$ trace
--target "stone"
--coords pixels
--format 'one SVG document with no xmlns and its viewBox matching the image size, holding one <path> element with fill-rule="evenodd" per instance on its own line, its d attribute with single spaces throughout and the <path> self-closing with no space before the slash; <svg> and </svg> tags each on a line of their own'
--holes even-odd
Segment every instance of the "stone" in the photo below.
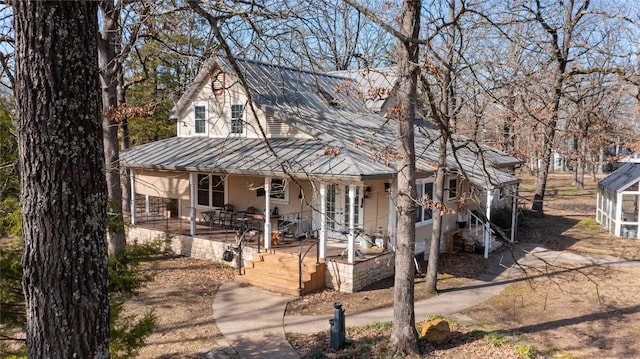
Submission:
<svg viewBox="0 0 640 359">
<path fill-rule="evenodd" d="M 430 321 L 423 324 L 421 334 L 421 338 L 423 338 L 433 345 L 440 345 L 449 342 L 452 338 L 452 334 L 449 325 L 445 320 L 440 319 L 436 319 Z"/>
</svg>

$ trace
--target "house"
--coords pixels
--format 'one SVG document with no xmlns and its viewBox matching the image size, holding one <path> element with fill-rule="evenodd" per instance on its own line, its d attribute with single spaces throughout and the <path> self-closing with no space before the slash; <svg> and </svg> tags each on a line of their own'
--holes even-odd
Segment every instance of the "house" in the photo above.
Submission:
<svg viewBox="0 0 640 359">
<path fill-rule="evenodd" d="M 620 167 L 606 177 L 599 181 L 598 186 L 596 212 L 596 221 L 604 228 L 616 236 L 623 237 L 640 238 L 639 223 L 640 181 L 640 159 L 632 157 L 622 162 Z"/>
<path fill-rule="evenodd" d="M 171 216 L 188 220 L 188 233 L 174 237 L 175 249 L 183 254 L 192 254 L 195 241 L 214 226 L 230 225 L 233 221 L 259 218 L 263 221 L 250 229 L 261 234 L 264 248 L 272 254 L 277 248 L 274 241 L 292 226 L 294 238 L 316 238 L 318 262 L 327 269 L 324 285 L 346 291 L 355 291 L 393 272 L 393 250 L 395 243 L 395 121 L 366 106 L 372 90 L 353 78 L 342 75 L 312 72 L 241 59 L 229 60 L 218 55 L 211 59 L 176 105 L 172 113 L 177 122 L 177 136 L 121 151 L 121 165 L 130 169 L 132 186 L 131 223 L 135 225 L 149 217 L 156 204 L 171 203 Z M 518 159 L 460 138 L 456 144 L 465 146 L 450 156 L 446 198 L 447 209 L 443 222 L 443 231 L 456 230 L 456 204 L 463 195 L 479 199 L 470 205 L 467 218 L 483 242 L 486 257 L 494 239 L 489 223 L 492 208 L 507 207 L 515 210 L 519 180 L 512 172 L 521 163 Z M 425 121 L 416 120 L 415 135 L 418 204 L 433 196 L 438 130 Z M 416 211 L 416 253 L 428 253 L 432 227 L 433 209 L 426 207 Z M 381 241 L 386 250 L 371 254 L 366 234 Z M 242 258 L 264 260 L 260 247 L 255 253 L 246 247 Z M 223 257 L 219 249 L 206 242 L 207 253 L 214 253 L 214 259 Z M 235 218 L 221 218 L 227 207 L 232 208 Z M 443 243 L 438 250 L 451 250 L 451 244 Z M 129 235 L 130 239 L 138 234 L 136 225 Z"/>
</svg>

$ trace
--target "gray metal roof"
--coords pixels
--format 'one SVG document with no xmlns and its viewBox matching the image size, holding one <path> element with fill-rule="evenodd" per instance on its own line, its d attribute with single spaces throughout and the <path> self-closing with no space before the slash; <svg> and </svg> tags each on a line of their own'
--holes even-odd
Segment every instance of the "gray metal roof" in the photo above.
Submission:
<svg viewBox="0 0 640 359">
<path fill-rule="evenodd" d="M 203 137 L 171 139 L 157 142 L 124 151 L 121 156 L 123 165 L 131 167 L 160 168 L 231 173 L 282 173 L 276 157 L 286 160 L 295 174 L 309 173 L 315 175 L 358 177 L 391 177 L 397 172 L 395 166 L 395 120 L 371 113 L 358 92 L 358 87 L 352 79 L 335 75 L 304 71 L 264 63 L 237 59 L 236 63 L 245 77 L 255 103 L 276 118 L 312 135 L 316 140 L 280 139 L 268 139 L 277 156 L 270 152 L 261 139 L 249 139 L 240 137 L 214 138 Z M 449 148 L 448 166 L 450 170 L 464 172 L 474 184 L 486 187 L 519 182 L 516 177 L 497 168 L 522 163 L 517 159 L 485 146 L 460 138 L 455 145 L 465 144 L 454 156 Z M 441 132 L 425 121 L 416 121 L 415 139 L 417 171 L 432 174 L 438 155 L 438 137 Z M 215 56 L 196 79 L 194 84 L 177 103 L 174 112 L 179 112 L 182 106 L 190 106 L 190 100 L 208 80 L 209 69 L 213 66 L 221 66 L 229 73 L 234 73 L 228 60 Z M 328 147 L 339 149 L 339 154 L 330 158 L 322 155 Z"/>
<path fill-rule="evenodd" d="M 383 176 L 391 177 L 395 173 L 393 169 L 372 161 L 360 151 L 353 149 L 346 149 L 338 143 L 327 143 L 315 140 L 270 139 L 266 142 L 260 139 L 233 138 L 183 137 L 175 137 L 120 151 L 120 159 L 123 165 L 127 167 L 154 169 L 256 175 L 275 175 L 287 173 L 299 176 L 317 176 L 327 178 L 341 178 L 350 177 L 359 179 Z M 326 154 L 328 148 L 342 148 L 337 155 L 332 153 Z"/>
<path fill-rule="evenodd" d="M 636 182 L 640 181 L 640 163 L 634 162 L 628 162 L 603 179 L 598 182 L 598 187 L 601 191 L 605 191 L 608 197 L 612 198 Z"/>
</svg>

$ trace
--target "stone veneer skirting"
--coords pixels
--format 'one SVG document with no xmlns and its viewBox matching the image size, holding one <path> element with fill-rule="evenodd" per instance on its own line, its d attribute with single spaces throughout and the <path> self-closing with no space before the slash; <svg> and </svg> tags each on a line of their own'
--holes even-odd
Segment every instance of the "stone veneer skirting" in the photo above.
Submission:
<svg viewBox="0 0 640 359">
<path fill-rule="evenodd" d="M 335 289 L 344 292 L 356 292 L 376 282 L 394 275 L 395 252 L 386 252 L 372 258 L 365 260 L 358 260 L 355 264 L 351 264 L 341 261 L 336 261 L 329 259 L 325 260 L 326 268 L 325 283 L 326 287 Z"/>
<path fill-rule="evenodd" d="M 325 260 L 326 265 L 325 286 L 344 292 L 355 292 L 380 280 L 393 276 L 395 252 L 385 252 L 373 258 L 358 261 L 354 264 L 349 264 L 344 261 L 337 261 L 330 259 Z M 163 240 L 173 253 L 185 256 L 213 261 L 237 268 L 237 261 L 227 262 L 222 259 L 223 254 L 227 247 L 227 243 L 177 234 L 169 234 L 165 231 L 136 227 L 129 227 L 127 231 L 127 240 L 128 244 L 145 243 Z M 243 252 L 243 267 L 247 261 L 251 260 L 256 252 L 256 248 L 244 247 Z"/>
</svg>

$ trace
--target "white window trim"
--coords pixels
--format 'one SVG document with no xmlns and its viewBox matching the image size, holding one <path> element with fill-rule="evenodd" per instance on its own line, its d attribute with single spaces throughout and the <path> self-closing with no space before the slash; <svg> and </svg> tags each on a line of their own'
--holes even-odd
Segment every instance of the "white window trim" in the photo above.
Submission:
<svg viewBox="0 0 640 359">
<path fill-rule="evenodd" d="M 422 199 L 425 184 L 430 183 L 432 184 L 432 191 L 436 191 L 435 190 L 434 178 L 427 178 L 423 179 L 416 179 L 416 189 L 421 188 L 421 190 L 417 192 L 420 202 Z M 432 214 L 431 218 L 427 220 L 423 220 L 419 221 L 416 219 L 416 227 L 419 227 L 431 224 L 433 223 L 433 208 L 431 208 Z M 423 209 L 420 205 L 416 210 L 423 211 Z M 433 192 L 431 198 L 433 201 Z"/>
<path fill-rule="evenodd" d="M 247 130 L 246 111 L 246 104 L 241 102 L 233 102 L 230 104 L 229 111 L 229 118 L 228 122 L 229 130 L 229 135 L 234 136 L 241 136 L 246 135 Z M 242 129 L 242 133 L 238 133 L 232 132 L 233 117 L 233 106 L 242 106 L 242 117 L 241 119 L 243 123 Z"/>
<path fill-rule="evenodd" d="M 447 179 L 447 184 L 448 188 L 447 193 L 447 200 L 450 201 L 456 200 L 459 196 L 460 195 L 459 186 L 459 182 L 457 177 L 450 177 L 448 178 Z M 452 180 L 456 180 L 455 196 L 451 196 L 452 190 L 451 192 L 450 184 Z"/>
<path fill-rule="evenodd" d="M 213 202 L 213 177 L 216 176 L 222 177 L 223 182 L 224 194 L 224 203 L 227 203 L 228 196 L 227 189 L 227 176 L 222 176 L 214 174 L 208 173 L 196 173 L 196 181 L 199 175 L 203 175 L 208 176 L 209 184 L 209 191 L 208 189 L 209 200 L 208 198 L 209 205 L 203 205 L 198 202 L 198 198 L 195 199 L 195 207 L 204 210 L 208 210 L 214 207 Z M 196 184 L 196 197 L 199 191 L 198 184 Z"/>
<path fill-rule="evenodd" d="M 271 179 L 271 191 L 273 191 L 273 181 L 276 180 L 282 180 L 284 185 L 283 192 L 284 190 L 284 199 L 280 198 L 276 198 L 274 197 L 270 194 L 270 202 L 272 203 L 287 204 L 289 203 L 289 189 L 288 182 L 286 178 L 275 177 Z"/>
<path fill-rule="evenodd" d="M 193 130 L 192 134 L 195 136 L 208 136 L 209 131 L 208 110 L 208 104 L 205 102 L 198 102 L 194 103 L 192 112 L 193 114 Z M 197 119 L 196 118 L 196 107 L 204 107 L 205 111 L 205 116 L 204 120 L 205 124 L 204 132 L 200 133 L 196 132 L 196 127 L 197 129 L 196 123 Z"/>
</svg>

